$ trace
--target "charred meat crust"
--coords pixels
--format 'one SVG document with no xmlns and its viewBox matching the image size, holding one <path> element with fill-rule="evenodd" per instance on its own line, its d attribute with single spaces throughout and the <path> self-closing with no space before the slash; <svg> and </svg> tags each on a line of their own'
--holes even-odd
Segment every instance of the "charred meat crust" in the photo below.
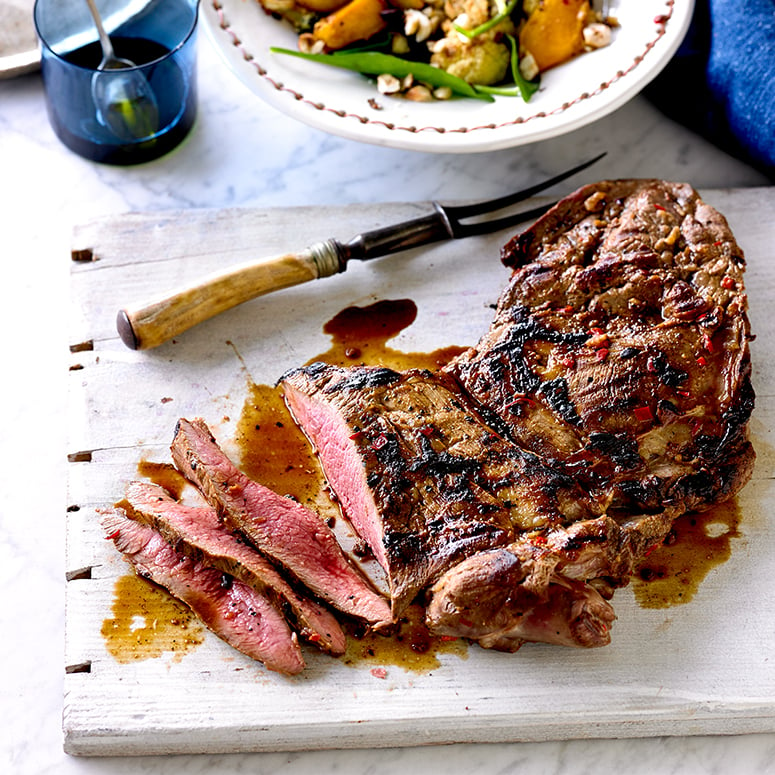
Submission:
<svg viewBox="0 0 775 775">
<path fill-rule="evenodd" d="M 648 180 L 605 181 L 582 188 L 559 203 L 527 231 L 511 240 L 502 250 L 502 259 L 515 270 L 497 305 L 494 323 L 479 343 L 446 367 L 468 393 L 494 413 L 499 429 L 523 447 L 539 453 L 580 480 L 596 497 L 616 508 L 655 511 L 667 503 L 697 509 L 737 490 L 748 479 L 753 452 L 747 440 L 747 425 L 753 406 L 748 343 L 750 334 L 743 281 L 744 257 L 726 222 L 687 185 Z"/>
</svg>

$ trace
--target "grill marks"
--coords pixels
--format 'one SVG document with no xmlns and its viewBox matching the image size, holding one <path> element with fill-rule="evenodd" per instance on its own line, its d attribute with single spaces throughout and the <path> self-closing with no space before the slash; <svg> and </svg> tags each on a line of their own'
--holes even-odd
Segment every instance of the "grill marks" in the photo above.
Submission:
<svg viewBox="0 0 775 775">
<path fill-rule="evenodd" d="M 366 366 L 353 369 L 316 365 L 287 373 L 281 383 L 291 411 L 319 452 L 323 468 L 347 515 L 368 543 L 388 575 L 394 616 L 425 586 L 462 558 L 480 550 L 513 541 L 515 529 L 524 530 L 596 515 L 596 504 L 567 476 L 555 471 L 533 453 L 527 452 L 492 431 L 447 375 L 412 369 L 387 382 L 370 379 L 378 370 Z M 332 444 L 332 434 L 340 440 Z"/>
<path fill-rule="evenodd" d="M 521 446 L 552 460 L 578 477 L 599 500 L 615 508 L 652 511 L 670 503 L 684 511 L 714 501 L 720 492 L 739 488 L 750 473 L 753 455 L 745 435 L 751 409 L 749 332 L 743 283 L 744 257 L 723 217 L 706 205 L 689 186 L 658 181 L 612 181 L 584 187 L 560 203 L 533 227 L 504 246 L 501 258 L 515 270 L 498 303 L 493 325 L 479 343 L 446 367 L 469 393 L 493 412 L 501 430 Z M 700 488 L 697 473 L 702 468 L 725 471 L 726 481 Z M 731 456 L 735 466 L 722 465 Z M 525 394 L 516 404 L 511 396 Z"/>
</svg>

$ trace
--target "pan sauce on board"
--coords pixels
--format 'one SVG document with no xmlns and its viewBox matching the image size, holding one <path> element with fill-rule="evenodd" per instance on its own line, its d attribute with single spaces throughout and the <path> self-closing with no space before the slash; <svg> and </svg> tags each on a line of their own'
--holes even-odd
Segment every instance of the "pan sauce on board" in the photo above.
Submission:
<svg viewBox="0 0 775 775">
<path fill-rule="evenodd" d="M 332 523 L 340 514 L 326 486 L 317 459 L 291 417 L 277 388 L 251 383 L 236 429 L 242 472 L 279 493 L 296 498 Z M 662 608 L 689 602 L 709 571 L 729 558 L 732 539 L 738 535 L 740 513 L 735 500 L 701 513 L 691 513 L 677 519 L 668 542 L 643 560 L 631 584 L 637 601 L 643 608 Z M 131 574 L 116 581 L 113 618 L 105 620 L 102 630 L 109 652 L 119 661 L 159 657 L 164 651 L 173 651 L 177 658 L 203 641 L 204 631 L 187 608 L 160 589 Z M 453 346 L 426 353 L 405 353 L 386 346 L 388 342 L 415 321 L 417 309 L 411 300 L 384 301 L 365 307 L 347 307 L 323 326 L 332 341 L 330 349 L 307 362 L 322 361 L 335 365 L 381 365 L 399 370 L 411 368 L 439 369 L 466 348 Z M 468 654 L 464 641 L 432 637 L 422 623 L 421 608 L 412 606 L 391 635 L 364 633 L 355 623 L 344 623 L 349 636 L 347 653 L 341 658 L 346 665 L 392 665 L 423 673 L 439 667 L 438 653 Z M 180 498 L 186 482 L 171 464 L 142 461 L 137 472 Z M 376 667 L 373 674 L 382 678 Z"/>
<path fill-rule="evenodd" d="M 737 498 L 716 505 L 704 512 L 689 512 L 676 520 L 664 544 L 651 553 L 641 564 L 634 575 L 632 585 L 637 602 L 644 608 L 666 608 L 672 605 L 687 603 L 693 598 L 705 576 L 716 566 L 730 558 L 732 539 L 740 536 L 738 529 L 741 516 Z"/>
<path fill-rule="evenodd" d="M 159 657 L 166 652 L 173 652 L 175 660 L 179 660 L 188 652 L 204 642 L 205 633 L 204 628 L 187 606 L 176 600 L 165 590 L 131 573 L 116 580 L 112 610 L 113 616 L 104 621 L 101 630 L 108 652 L 120 663 Z"/>
</svg>

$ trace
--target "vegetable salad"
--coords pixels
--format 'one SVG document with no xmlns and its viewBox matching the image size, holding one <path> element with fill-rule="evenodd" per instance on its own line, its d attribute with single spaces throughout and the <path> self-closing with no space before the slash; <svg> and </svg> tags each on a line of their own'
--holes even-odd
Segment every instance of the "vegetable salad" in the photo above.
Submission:
<svg viewBox="0 0 775 775">
<path fill-rule="evenodd" d="M 298 33 L 298 50 L 272 48 L 275 53 L 297 56 L 321 63 L 353 70 L 375 79 L 379 92 L 415 101 L 429 101 L 461 96 L 492 100 L 494 95 L 513 95 L 528 101 L 540 85 L 541 73 L 572 58 L 609 44 L 617 20 L 593 9 L 588 0 L 258 0 L 267 12 L 288 21 Z"/>
</svg>

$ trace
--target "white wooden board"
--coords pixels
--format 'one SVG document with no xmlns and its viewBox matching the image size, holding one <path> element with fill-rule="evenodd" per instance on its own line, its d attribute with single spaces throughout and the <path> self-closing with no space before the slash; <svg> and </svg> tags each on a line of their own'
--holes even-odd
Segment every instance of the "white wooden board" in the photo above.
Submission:
<svg viewBox="0 0 775 775">
<path fill-rule="evenodd" d="M 155 350 L 137 353 L 126 349 L 114 332 L 117 309 L 246 257 L 284 252 L 333 235 L 345 240 L 360 231 L 430 211 L 426 204 L 143 214 L 118 217 L 79 226 L 74 232 L 73 249 L 94 251 L 94 261 L 73 263 L 70 469 L 67 520 L 67 608 L 64 725 L 66 751 L 82 755 L 257 751 L 665 735 L 720 734 L 775 731 L 775 568 L 773 364 L 775 360 L 775 265 L 773 261 L 775 188 L 703 192 L 708 201 L 726 214 L 747 256 L 752 325 L 757 337 L 752 346 L 757 404 L 751 427 L 758 458 L 754 478 L 739 498 L 743 519 L 729 560 L 709 573 L 691 603 L 666 609 L 643 609 L 628 589 L 618 591 L 613 601 L 618 616 L 610 647 L 588 651 L 529 644 L 513 656 L 470 647 L 467 658 L 441 654 L 441 667 L 424 674 L 389 666 L 385 679 L 372 676 L 369 664 L 351 667 L 307 649 L 308 670 L 291 680 L 270 673 L 213 637 L 180 659 L 160 658 L 119 665 L 107 651 L 100 630 L 110 613 L 115 583 L 128 568 L 101 533 L 96 510 L 120 500 L 141 459 L 165 462 L 176 419 L 182 416 L 204 416 L 227 449 L 250 382 L 272 384 L 282 372 L 329 348 L 322 325 L 345 307 L 385 299 L 412 299 L 418 307 L 417 321 L 390 343 L 399 350 L 418 351 L 474 343 L 487 326 L 507 273 L 497 258 L 504 234 L 450 243 L 350 267 L 345 274 L 249 302 Z"/>
</svg>

